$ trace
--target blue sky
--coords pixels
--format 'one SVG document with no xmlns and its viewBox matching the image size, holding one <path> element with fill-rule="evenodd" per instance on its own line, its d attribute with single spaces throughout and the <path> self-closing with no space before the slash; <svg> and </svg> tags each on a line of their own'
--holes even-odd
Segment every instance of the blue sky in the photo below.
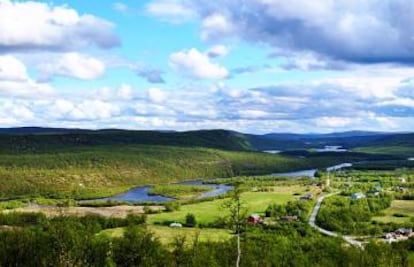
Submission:
<svg viewBox="0 0 414 267">
<path fill-rule="evenodd" d="M 206 1 L 196 0 L 99 1 L 20 1 L 0 0 L 0 125 L 4 127 L 25 126 L 185 130 L 222 128 L 252 133 L 283 132 L 325 132 L 355 130 L 400 131 L 412 131 L 414 123 L 414 27 L 414 4 L 408 0 L 377 1 L 321 0 L 249 0 Z"/>
</svg>

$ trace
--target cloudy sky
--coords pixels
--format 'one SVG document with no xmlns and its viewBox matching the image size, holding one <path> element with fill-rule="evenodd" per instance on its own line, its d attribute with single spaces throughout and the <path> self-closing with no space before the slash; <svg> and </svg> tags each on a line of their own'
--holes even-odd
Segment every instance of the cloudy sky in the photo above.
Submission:
<svg viewBox="0 0 414 267">
<path fill-rule="evenodd" d="M 183 130 L 223 128 L 253 133 L 280 132 L 325 132 L 351 130 L 412 131 L 414 124 L 414 0 L 236 0 L 210 1 L 192 0 L 104 1 L 100 0 L 48 1 L 18 1 L 0 0 L 0 127 L 25 126 Z"/>
</svg>

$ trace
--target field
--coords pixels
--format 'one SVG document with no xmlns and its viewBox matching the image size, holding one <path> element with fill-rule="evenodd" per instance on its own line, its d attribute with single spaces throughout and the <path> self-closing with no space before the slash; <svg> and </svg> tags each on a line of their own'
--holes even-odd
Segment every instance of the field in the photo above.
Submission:
<svg viewBox="0 0 414 267">
<path fill-rule="evenodd" d="M 201 229 L 195 228 L 173 228 L 166 226 L 146 225 L 147 229 L 153 233 L 163 244 L 168 245 L 172 243 L 175 238 L 185 237 L 188 246 L 197 237 L 199 242 L 212 241 L 225 241 L 231 238 L 232 236 L 230 231 L 225 229 L 209 229 L 205 228 Z M 115 228 L 111 229 L 104 230 L 99 234 L 104 234 L 108 235 L 112 237 L 121 237 L 124 232 L 124 228 Z"/>
<path fill-rule="evenodd" d="M 171 212 L 149 215 L 148 221 L 152 223 L 172 222 L 173 221 L 184 223 L 186 215 L 190 213 L 194 214 L 198 223 L 205 224 L 210 224 L 221 218 L 225 217 L 227 212 L 223 206 L 224 198 L 211 201 L 191 204 L 181 206 L 180 210 Z M 291 187 L 275 187 L 273 192 L 245 192 L 241 194 L 241 199 L 247 209 L 247 213 L 256 213 L 263 214 L 267 207 L 271 204 L 284 204 L 299 197 L 294 195 L 298 193 L 305 193 L 307 188 L 303 186 L 293 186 Z"/>
<path fill-rule="evenodd" d="M 3 211 L 4 213 L 17 212 L 34 213 L 41 212 L 49 217 L 74 215 L 79 216 L 91 215 L 91 214 L 104 216 L 105 217 L 110 217 L 125 218 L 129 214 L 144 214 L 144 206 L 134 206 L 120 205 L 122 206 L 104 207 L 59 207 L 53 206 L 47 207 L 35 206 L 31 206 L 8 210 Z M 164 206 L 149 206 L 150 209 L 155 210 L 162 210 Z"/>
<path fill-rule="evenodd" d="M 392 201 L 391 206 L 383 211 L 384 215 L 385 216 L 377 216 L 373 218 L 373 220 L 386 223 L 392 222 L 397 223 L 401 223 L 408 222 L 414 218 L 414 201 L 412 200 L 396 200 Z"/>
</svg>

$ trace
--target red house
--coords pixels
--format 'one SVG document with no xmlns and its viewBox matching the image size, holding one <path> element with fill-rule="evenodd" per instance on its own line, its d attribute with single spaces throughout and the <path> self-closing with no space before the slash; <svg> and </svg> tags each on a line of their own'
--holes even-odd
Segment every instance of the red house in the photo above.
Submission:
<svg viewBox="0 0 414 267">
<path fill-rule="evenodd" d="M 257 214 L 252 214 L 247 218 L 247 222 L 250 224 L 256 225 L 257 224 L 261 224 L 263 223 L 263 219 Z"/>
</svg>

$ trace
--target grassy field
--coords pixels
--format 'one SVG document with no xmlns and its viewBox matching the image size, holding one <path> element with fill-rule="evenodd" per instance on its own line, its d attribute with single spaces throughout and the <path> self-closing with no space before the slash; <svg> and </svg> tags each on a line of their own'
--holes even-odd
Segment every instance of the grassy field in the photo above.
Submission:
<svg viewBox="0 0 414 267">
<path fill-rule="evenodd" d="M 173 198 L 180 199 L 186 199 L 194 197 L 200 194 L 201 193 L 209 191 L 213 189 L 211 186 L 204 186 L 185 184 L 172 184 L 168 185 L 159 185 L 155 186 L 147 192 L 151 195 L 160 195 Z"/>
<path fill-rule="evenodd" d="M 410 146 L 374 146 L 372 147 L 363 147 L 352 149 L 352 151 L 357 152 L 369 153 L 386 154 L 390 154 L 397 155 L 401 156 L 406 155 L 407 157 L 414 156 L 414 147 Z"/>
<path fill-rule="evenodd" d="M 223 207 L 224 199 L 219 199 L 211 201 L 185 205 L 181 206 L 180 210 L 178 211 L 169 212 L 151 215 L 148 216 L 148 221 L 152 223 L 168 221 L 175 221 L 184 223 L 187 213 L 191 213 L 195 215 L 197 222 L 204 224 L 214 223 L 216 220 L 225 216 L 227 211 Z M 269 205 L 273 203 L 282 204 L 286 203 L 291 200 L 298 199 L 294 194 L 301 193 L 305 193 L 307 187 L 295 186 L 291 187 L 275 187 L 273 192 L 245 192 L 241 194 L 241 199 L 247 209 L 248 213 L 263 213 Z"/>
<path fill-rule="evenodd" d="M 147 225 L 147 228 L 157 236 L 162 243 L 167 245 L 172 243 L 175 238 L 185 237 L 188 245 L 198 236 L 198 241 L 221 241 L 226 240 L 231 238 L 232 236 L 230 231 L 225 229 L 209 229 L 205 228 L 201 229 L 195 228 L 173 228 L 166 226 Z M 116 228 L 112 229 L 103 230 L 100 234 L 104 234 L 108 235 L 112 237 L 118 237 L 122 236 L 124 232 L 124 228 Z"/>
<path fill-rule="evenodd" d="M 410 200 L 396 200 L 392 201 L 391 206 L 383 211 L 385 215 L 386 216 L 379 216 L 373 217 L 373 220 L 386 223 L 392 222 L 396 223 L 400 223 L 409 222 L 411 218 L 414 218 L 414 201 Z M 403 215 L 407 216 L 405 217 L 393 216 L 396 214 Z"/>
</svg>

